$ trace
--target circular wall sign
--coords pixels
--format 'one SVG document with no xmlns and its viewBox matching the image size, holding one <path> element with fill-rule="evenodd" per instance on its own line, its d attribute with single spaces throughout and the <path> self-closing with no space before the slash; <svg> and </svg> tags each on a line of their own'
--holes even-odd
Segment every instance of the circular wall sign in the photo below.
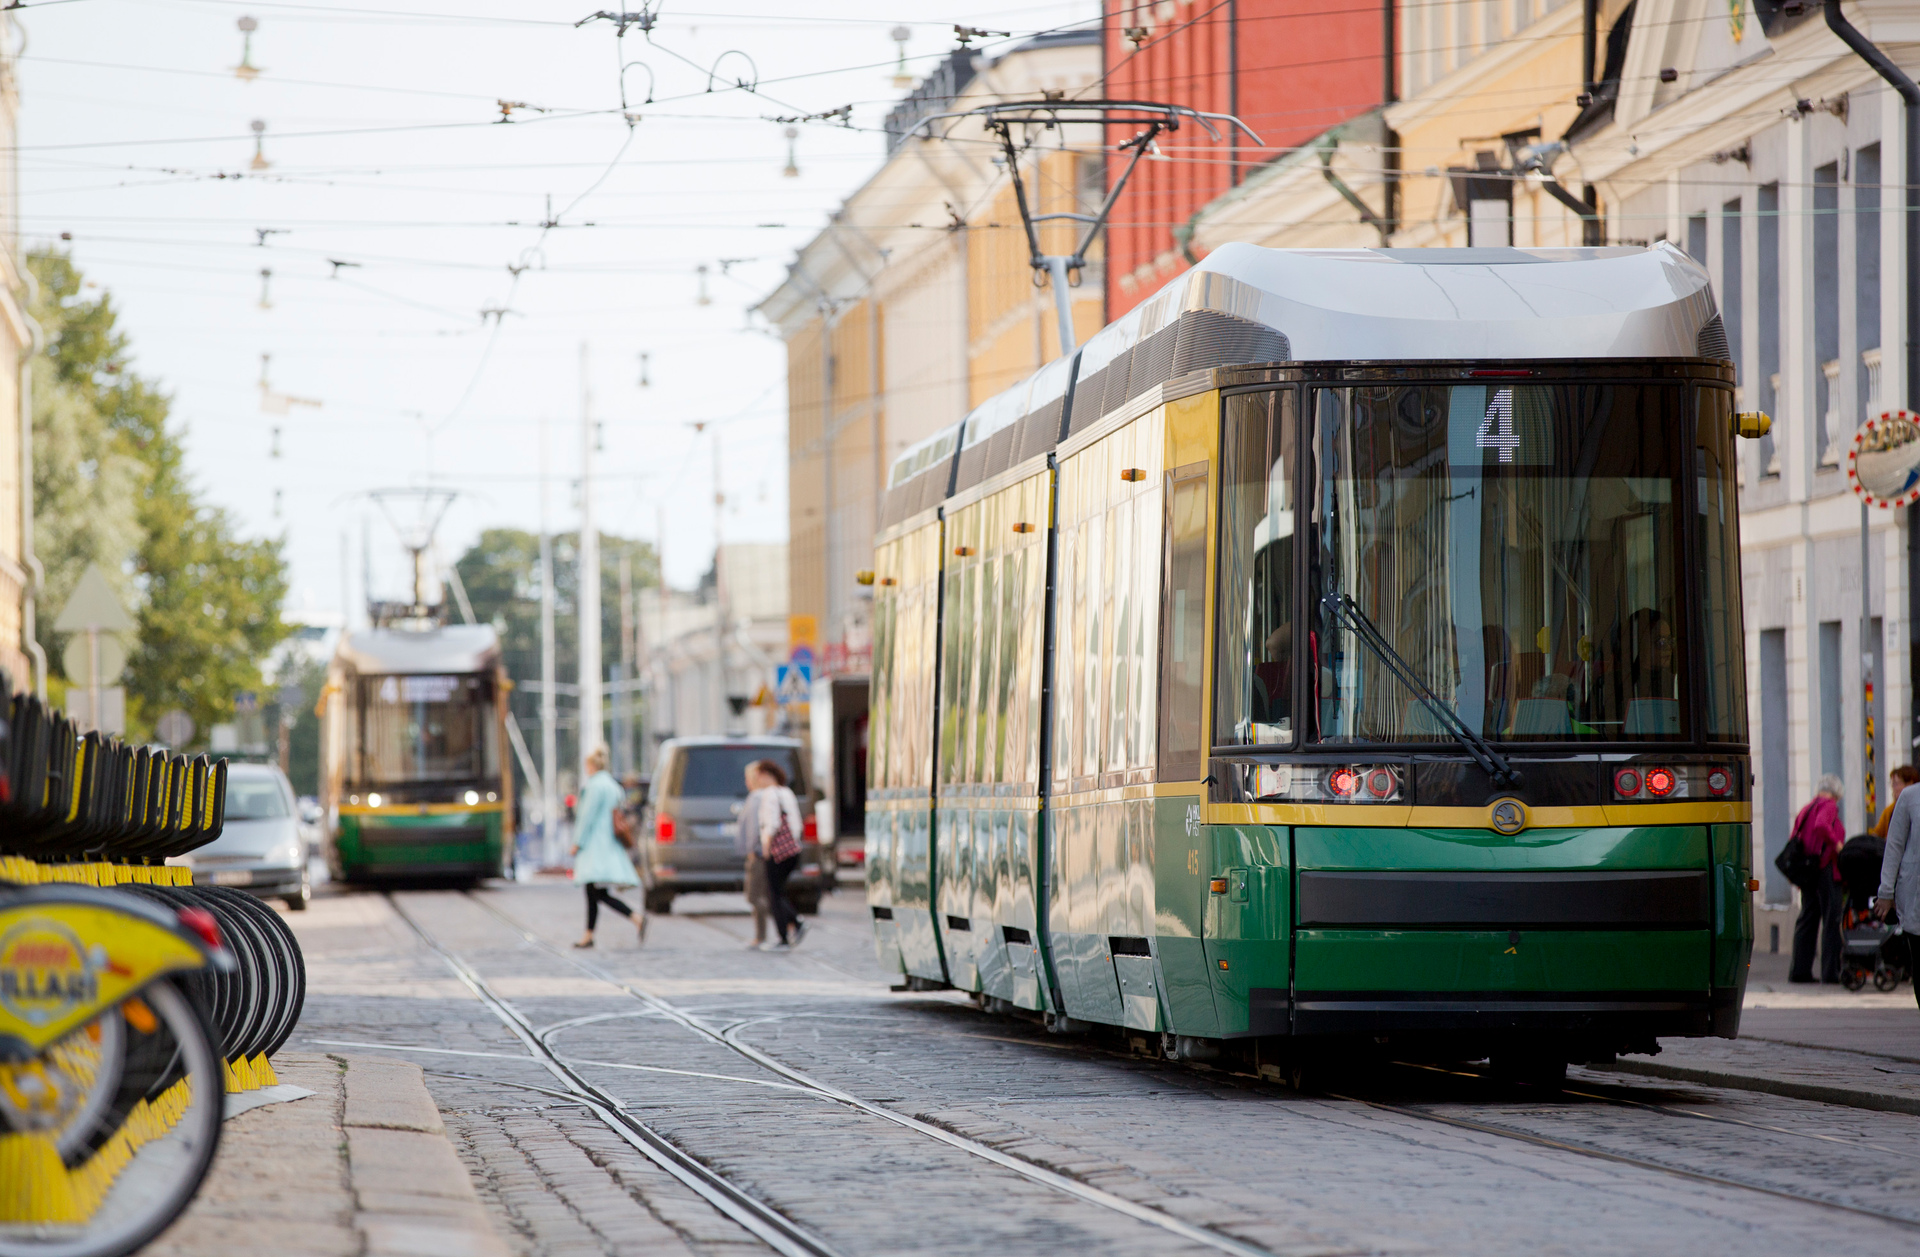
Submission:
<svg viewBox="0 0 1920 1257">
<path fill-rule="evenodd" d="M 1920 501 L 1920 417 L 1905 409 L 1885 412 L 1861 425 L 1852 438 L 1845 463 L 1851 489 L 1867 504 L 1892 509 Z"/>
</svg>

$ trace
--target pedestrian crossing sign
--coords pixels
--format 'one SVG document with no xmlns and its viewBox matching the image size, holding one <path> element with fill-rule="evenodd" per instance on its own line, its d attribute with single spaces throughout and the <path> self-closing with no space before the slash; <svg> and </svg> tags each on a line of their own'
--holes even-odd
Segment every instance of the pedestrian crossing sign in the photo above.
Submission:
<svg viewBox="0 0 1920 1257">
<path fill-rule="evenodd" d="M 811 667 L 802 663 L 776 665 L 776 697 L 781 706 L 804 705 L 809 702 L 811 689 Z"/>
</svg>

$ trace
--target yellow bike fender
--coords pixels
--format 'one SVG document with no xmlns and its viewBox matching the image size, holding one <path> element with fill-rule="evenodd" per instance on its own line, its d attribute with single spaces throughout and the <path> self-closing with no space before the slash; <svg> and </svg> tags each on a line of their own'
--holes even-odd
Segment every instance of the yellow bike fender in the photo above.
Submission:
<svg viewBox="0 0 1920 1257">
<path fill-rule="evenodd" d="M 0 1058 L 36 1053 L 165 974 L 203 968 L 226 959 L 161 908 L 123 893 L 66 885 L 0 892 Z"/>
</svg>

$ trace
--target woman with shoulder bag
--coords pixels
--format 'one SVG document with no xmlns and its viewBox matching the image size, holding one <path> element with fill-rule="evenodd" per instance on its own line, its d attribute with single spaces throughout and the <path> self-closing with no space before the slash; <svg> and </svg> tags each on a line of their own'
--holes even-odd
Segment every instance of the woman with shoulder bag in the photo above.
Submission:
<svg viewBox="0 0 1920 1257">
<path fill-rule="evenodd" d="M 1846 837 L 1838 806 L 1845 787 L 1838 777 L 1829 773 L 1820 778 L 1815 798 L 1797 815 L 1787 850 L 1782 853 L 1782 862 L 1793 863 L 1792 846 L 1797 842 L 1805 853 L 1797 863 L 1805 880 L 1799 883 L 1802 898 L 1801 911 L 1795 923 L 1789 982 L 1812 983 L 1817 942 L 1821 971 L 1820 982 L 1839 983 L 1842 951 L 1841 912 L 1844 905 L 1836 859 Z"/>
<path fill-rule="evenodd" d="M 786 772 L 772 760 L 762 759 L 748 770 L 761 802 L 750 817 L 757 822 L 761 853 L 765 859 L 770 905 L 779 939 L 776 950 L 785 950 L 800 942 L 806 930 L 785 891 L 786 884 L 799 862 L 802 821 L 796 797 L 787 784 Z M 743 823 L 749 816 L 743 809 Z"/>
<path fill-rule="evenodd" d="M 771 899 L 768 882 L 767 863 L 762 851 L 760 817 L 769 790 L 761 785 L 760 761 L 754 761 L 743 770 L 748 794 L 741 807 L 735 831 L 736 854 L 743 859 L 743 888 L 753 917 L 754 939 L 747 946 L 749 950 L 761 950 L 766 943 L 768 923 L 771 915 Z"/>
<path fill-rule="evenodd" d="M 609 888 L 638 886 L 639 878 L 626 849 L 632 840 L 632 824 L 624 809 L 625 791 L 607 770 L 608 750 L 603 744 L 590 751 L 584 764 L 590 776 L 582 790 L 578 807 L 573 877 L 586 891 L 586 931 L 575 948 L 592 948 L 601 904 L 633 921 L 639 941 L 644 942 L 646 923 L 644 912 L 636 916 L 631 907 L 612 894 Z M 620 817 L 625 817 L 626 839 L 617 836 Z"/>
</svg>

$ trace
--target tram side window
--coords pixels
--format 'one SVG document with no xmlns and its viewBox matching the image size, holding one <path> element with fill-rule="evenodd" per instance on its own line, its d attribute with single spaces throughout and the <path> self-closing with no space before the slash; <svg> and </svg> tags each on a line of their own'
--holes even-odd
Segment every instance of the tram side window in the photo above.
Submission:
<svg viewBox="0 0 1920 1257">
<path fill-rule="evenodd" d="M 1206 529 L 1208 497 L 1208 465 L 1202 461 L 1166 473 L 1166 535 L 1164 545 L 1161 650 L 1159 759 L 1158 778 L 1162 781 L 1195 781 L 1201 776 L 1203 711 L 1202 704 Z"/>
<path fill-rule="evenodd" d="M 1696 486 L 1695 519 L 1699 530 L 1698 553 L 1700 565 L 1701 655 L 1705 684 L 1704 739 L 1713 741 L 1746 742 L 1748 735 L 1745 686 L 1744 626 L 1742 622 L 1741 571 L 1732 426 L 1732 394 L 1724 389 L 1700 388 L 1698 394 L 1695 459 Z"/>
<path fill-rule="evenodd" d="M 1286 390 L 1229 396 L 1226 400 L 1222 448 L 1222 480 L 1216 656 L 1218 677 L 1215 724 L 1217 745 L 1289 744 L 1294 740 L 1293 695 L 1295 488 L 1295 392 Z"/>
</svg>

